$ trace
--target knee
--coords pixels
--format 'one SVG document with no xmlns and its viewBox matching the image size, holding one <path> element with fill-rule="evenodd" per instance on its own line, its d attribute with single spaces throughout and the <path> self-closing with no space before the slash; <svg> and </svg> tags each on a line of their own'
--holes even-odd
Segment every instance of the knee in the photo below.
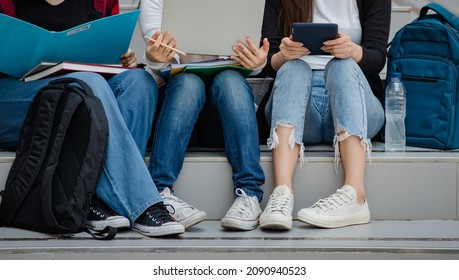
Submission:
<svg viewBox="0 0 459 280">
<path fill-rule="evenodd" d="M 176 87 L 181 88 L 183 92 L 184 91 L 189 90 L 193 92 L 205 91 L 205 85 L 202 79 L 198 76 L 194 74 L 190 73 L 182 73 L 178 75 L 177 75 L 168 82 L 169 87 Z"/>
<path fill-rule="evenodd" d="M 109 88 L 106 79 L 101 75 L 97 73 L 91 72 L 74 72 L 69 74 L 68 73 L 67 77 L 75 78 L 83 81 L 87 84 L 92 88 L 103 86 Z"/>
<path fill-rule="evenodd" d="M 281 99 L 286 98 L 289 100 L 297 98 L 305 98 L 307 94 L 309 94 L 313 81 L 313 72 L 310 66 L 305 62 L 298 59 L 294 60 L 288 61 L 282 65 L 278 72 L 273 85 L 272 93 L 272 97 L 281 98 Z"/>
<path fill-rule="evenodd" d="M 213 80 L 212 84 L 215 85 L 223 85 L 237 83 L 247 83 L 245 78 L 244 78 L 242 74 L 235 70 L 226 70 L 217 74 Z"/>
<path fill-rule="evenodd" d="M 150 74 L 146 71 L 144 69 L 136 68 L 135 69 L 131 69 L 127 71 L 125 71 L 117 75 L 120 77 L 120 78 L 129 83 L 139 84 L 141 86 L 145 85 L 146 86 L 150 87 L 152 83 L 156 84 L 154 79 L 151 74 Z"/>
<path fill-rule="evenodd" d="M 335 59 L 337 58 L 330 60 L 326 66 L 325 71 L 325 75 L 337 75 L 342 76 L 348 74 L 350 74 L 354 68 L 358 67 L 358 66 L 354 60 L 349 58 L 350 59 Z"/>
<path fill-rule="evenodd" d="M 242 74 L 235 70 L 225 70 L 216 75 L 212 82 L 211 90 L 210 94 L 214 100 L 219 99 L 224 99 L 239 100 L 244 99 L 253 100 L 252 88 L 245 78 Z"/>
<path fill-rule="evenodd" d="M 102 103 L 107 104 L 111 104 L 110 106 L 116 103 L 116 98 L 113 93 L 111 88 L 106 79 L 101 75 L 97 73 L 91 72 L 74 72 L 67 75 L 65 77 L 78 79 L 86 83 L 91 89 L 95 96 L 96 96 L 100 99 Z"/>
<path fill-rule="evenodd" d="M 305 77 L 312 76 L 312 69 L 305 61 L 298 59 L 294 60 L 290 60 L 284 63 L 278 71 L 278 76 L 286 76 L 292 78 L 298 77 L 301 79 L 305 79 Z"/>
<path fill-rule="evenodd" d="M 132 70 L 125 71 L 119 74 L 109 81 L 116 96 L 128 95 L 128 101 L 137 104 L 150 104 L 151 106 L 155 106 L 157 101 L 158 95 L 158 89 L 155 81 L 153 77 L 146 71 L 142 69 L 130 69 Z"/>
<path fill-rule="evenodd" d="M 118 80 L 121 87 L 127 88 L 132 87 L 136 88 L 136 91 L 147 92 L 151 95 L 157 96 L 158 91 L 157 86 L 155 81 L 151 74 L 143 69 L 131 69 L 121 73 L 117 75 L 113 78 L 115 84 Z"/>
<path fill-rule="evenodd" d="M 167 84 L 165 93 L 167 99 L 182 103 L 188 103 L 187 107 L 188 106 L 192 106 L 192 104 L 204 104 L 205 100 L 205 91 L 206 93 L 205 85 L 201 78 L 195 74 L 189 73 L 181 73 L 170 80 Z"/>
</svg>

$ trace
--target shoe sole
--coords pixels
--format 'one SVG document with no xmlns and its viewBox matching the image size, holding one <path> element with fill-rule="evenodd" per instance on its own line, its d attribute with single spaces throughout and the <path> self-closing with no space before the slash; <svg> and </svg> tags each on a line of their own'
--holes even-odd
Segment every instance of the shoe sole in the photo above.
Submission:
<svg viewBox="0 0 459 280">
<path fill-rule="evenodd" d="M 107 227 L 109 226 L 117 229 L 128 228 L 130 227 L 130 222 L 127 218 L 123 218 L 123 219 L 118 218 L 118 219 L 109 220 L 99 221 L 92 222 L 92 224 L 88 221 L 86 225 L 90 228 L 97 231 L 101 231 Z"/>
<path fill-rule="evenodd" d="M 185 230 L 186 229 L 199 223 L 207 219 L 207 215 L 204 211 L 200 211 L 187 218 L 177 222 L 184 226 Z"/>
<path fill-rule="evenodd" d="M 256 229 L 258 225 L 258 219 L 254 221 L 243 221 L 235 219 L 229 218 L 223 218 L 221 221 L 221 227 L 228 230 L 242 230 L 247 231 Z"/>
<path fill-rule="evenodd" d="M 260 220 L 260 228 L 265 229 L 284 230 L 290 230 L 292 227 L 292 222 L 291 220 L 289 224 L 288 222 L 277 221 L 261 222 Z"/>
<path fill-rule="evenodd" d="M 292 228 L 292 217 L 287 217 L 283 215 L 270 214 L 265 216 L 263 214 L 260 218 L 260 228 L 265 229 L 289 230 Z"/>
<path fill-rule="evenodd" d="M 135 224 L 132 228 L 133 230 L 138 232 L 142 234 L 143 235 L 150 237 L 154 237 L 170 235 L 175 235 L 184 233 L 185 231 L 184 227 L 181 225 L 175 225 L 155 227 L 147 227 Z"/>
<path fill-rule="evenodd" d="M 297 218 L 301 221 L 318 227 L 325 228 L 335 228 L 348 226 L 369 223 L 371 218 L 367 215 L 363 216 L 356 216 L 349 219 L 343 220 L 325 221 L 322 219 L 313 216 L 302 214 L 304 213 L 298 213 Z"/>
</svg>

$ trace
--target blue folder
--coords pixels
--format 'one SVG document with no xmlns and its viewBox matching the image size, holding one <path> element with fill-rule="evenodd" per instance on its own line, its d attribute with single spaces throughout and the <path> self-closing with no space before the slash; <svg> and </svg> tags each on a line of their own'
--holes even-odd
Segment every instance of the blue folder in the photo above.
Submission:
<svg viewBox="0 0 459 280">
<path fill-rule="evenodd" d="M 67 61 L 87 63 L 110 64 L 117 64 L 121 60 L 120 56 L 128 50 L 140 11 L 136 10 L 92 21 L 67 30 L 58 32 L 49 31 L 30 23 L 0 13 L 0 72 L 14 77 L 19 78 L 43 61 L 50 62 L 58 62 Z"/>
</svg>

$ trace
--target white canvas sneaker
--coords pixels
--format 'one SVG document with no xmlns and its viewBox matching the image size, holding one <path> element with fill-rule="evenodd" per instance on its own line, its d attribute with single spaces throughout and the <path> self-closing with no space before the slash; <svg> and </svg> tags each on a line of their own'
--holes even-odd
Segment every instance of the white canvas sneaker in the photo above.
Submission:
<svg viewBox="0 0 459 280">
<path fill-rule="evenodd" d="M 260 227 L 264 229 L 276 229 L 287 230 L 291 229 L 292 225 L 292 214 L 294 201 L 294 197 L 291 193 L 290 188 L 286 185 L 281 185 L 274 188 L 273 192 L 270 196 L 267 204 L 263 212 L 260 217 Z"/>
<path fill-rule="evenodd" d="M 357 194 L 353 187 L 349 185 L 344 185 L 342 188 L 337 190 L 337 192 L 324 199 L 321 199 L 311 207 L 301 209 L 298 213 L 298 219 L 306 223 L 325 228 L 333 228 L 366 223 L 370 222 L 370 214 L 369 207 L 366 201 L 361 204 L 357 201 Z"/>
<path fill-rule="evenodd" d="M 225 216 L 221 221 L 221 226 L 226 229 L 235 230 L 252 230 L 256 228 L 258 224 L 260 214 L 262 213 L 257 197 L 254 196 L 250 197 L 241 189 L 236 189 L 236 193 L 238 196 L 230 208 L 227 212 Z"/>
<path fill-rule="evenodd" d="M 169 211 L 174 220 L 181 224 L 186 228 L 190 227 L 200 222 L 201 222 L 207 218 L 206 212 L 202 211 L 187 203 L 172 194 L 169 188 L 165 188 L 160 194 L 163 199 L 164 205 L 168 206 L 169 205 L 173 206 L 173 210 Z"/>
</svg>

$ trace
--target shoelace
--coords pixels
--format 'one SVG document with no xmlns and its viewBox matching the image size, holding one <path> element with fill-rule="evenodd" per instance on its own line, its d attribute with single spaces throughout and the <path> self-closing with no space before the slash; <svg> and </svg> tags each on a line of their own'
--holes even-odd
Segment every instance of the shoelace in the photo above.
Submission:
<svg viewBox="0 0 459 280">
<path fill-rule="evenodd" d="M 246 217 L 252 214 L 253 204 L 253 202 L 249 196 L 241 189 L 236 189 L 236 193 L 238 196 L 235 200 L 232 206 L 228 211 L 226 215 L 229 216 L 241 216 Z M 251 207 L 246 207 L 249 206 Z"/>
<path fill-rule="evenodd" d="M 270 195 L 270 196 L 268 204 L 266 207 L 265 211 L 270 212 L 281 212 L 285 215 L 287 216 L 291 215 L 290 211 L 291 211 L 293 203 L 293 199 L 291 195 L 279 193 L 274 193 Z"/>
<path fill-rule="evenodd" d="M 338 209 L 340 207 L 348 203 L 353 200 L 352 196 L 340 189 L 338 189 L 337 192 L 324 199 L 321 199 L 312 206 L 312 208 L 317 207 L 326 212 L 326 211 Z"/>
<path fill-rule="evenodd" d="M 91 211 L 95 214 L 101 218 L 108 217 L 113 213 L 110 208 L 97 197 L 95 197 L 93 203 L 90 207 L 90 211 Z"/>
<path fill-rule="evenodd" d="M 168 222 L 175 221 L 171 216 L 169 212 L 166 207 L 170 207 L 173 209 L 175 208 L 171 205 L 167 205 L 161 204 L 160 205 L 156 204 L 151 207 L 145 212 L 149 219 L 150 219 L 154 222 L 158 223 L 159 222 L 163 223 L 163 224 Z"/>
<path fill-rule="evenodd" d="M 174 204 L 176 206 L 173 206 L 170 204 L 165 205 L 168 206 L 172 207 L 174 211 L 171 213 L 175 213 L 176 211 L 179 213 L 183 210 L 189 208 L 190 210 L 194 209 L 193 207 L 185 202 L 179 198 L 175 196 L 169 192 L 163 192 L 163 198 L 164 200 L 168 200 Z"/>
</svg>

